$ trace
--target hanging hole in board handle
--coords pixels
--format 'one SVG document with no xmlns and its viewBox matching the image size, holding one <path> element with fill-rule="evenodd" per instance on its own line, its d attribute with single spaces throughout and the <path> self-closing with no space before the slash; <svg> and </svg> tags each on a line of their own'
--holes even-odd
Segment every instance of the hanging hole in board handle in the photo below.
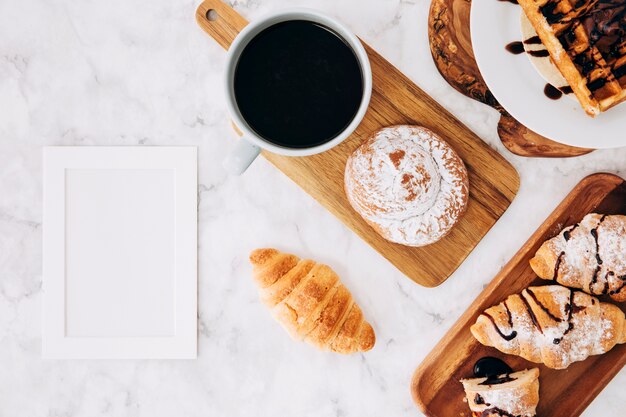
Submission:
<svg viewBox="0 0 626 417">
<path fill-rule="evenodd" d="M 209 9 L 206 13 L 205 15 L 208 21 L 215 21 L 217 20 L 219 16 L 218 12 L 214 9 Z"/>
</svg>

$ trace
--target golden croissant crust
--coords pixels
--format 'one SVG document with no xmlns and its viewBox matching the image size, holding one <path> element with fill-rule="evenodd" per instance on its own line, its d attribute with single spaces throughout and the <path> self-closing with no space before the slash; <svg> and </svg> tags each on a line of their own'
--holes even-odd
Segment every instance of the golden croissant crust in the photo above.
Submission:
<svg viewBox="0 0 626 417">
<path fill-rule="evenodd" d="M 333 270 L 329 267 L 311 260 L 304 260 L 294 255 L 283 253 L 275 249 L 257 249 L 250 254 L 250 261 L 253 266 L 253 274 L 259 289 L 260 298 L 270 309 L 274 318 L 283 326 L 294 339 L 303 340 L 321 349 L 345 354 L 370 350 L 375 344 L 375 334 L 370 324 L 364 320 L 362 312 L 350 293 Z"/>
<path fill-rule="evenodd" d="M 488 309 L 478 317 L 477 321 L 470 329 L 475 338 L 484 345 L 494 347 L 504 353 L 517 355 L 535 363 L 544 363 L 547 367 L 555 369 L 564 369 L 574 362 L 581 361 L 590 356 L 606 353 L 617 344 L 626 343 L 626 320 L 623 312 L 617 306 L 601 302 L 590 295 L 558 285 L 531 287 L 519 294 L 511 295 L 503 302 Z"/>
<path fill-rule="evenodd" d="M 616 215 L 588 214 L 580 223 L 566 228 L 557 236 L 545 242 L 530 261 L 531 267 L 540 278 L 555 281 L 569 287 L 580 289 L 592 295 L 602 295 L 607 294 L 614 300 L 620 302 L 626 301 L 626 216 Z"/>
</svg>

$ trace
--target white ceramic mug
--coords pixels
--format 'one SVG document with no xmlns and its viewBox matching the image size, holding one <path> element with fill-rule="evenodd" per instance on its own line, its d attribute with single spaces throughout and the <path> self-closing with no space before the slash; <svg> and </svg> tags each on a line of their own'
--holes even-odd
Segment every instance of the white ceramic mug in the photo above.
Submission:
<svg viewBox="0 0 626 417">
<path fill-rule="evenodd" d="M 302 8 L 295 8 L 274 13 L 247 25 L 237 36 L 228 50 L 225 74 L 226 97 L 228 109 L 235 125 L 244 133 L 233 153 L 224 162 L 224 166 L 230 173 L 239 175 L 245 171 L 260 153 L 262 149 L 278 154 L 289 156 L 307 156 L 323 152 L 339 144 L 351 135 L 363 119 L 368 107 L 372 90 L 372 75 L 369 60 L 365 50 L 359 39 L 342 24 L 335 20 L 316 11 Z M 350 46 L 357 58 L 361 69 L 363 80 L 363 94 L 359 108 L 351 123 L 339 134 L 329 141 L 317 146 L 306 148 L 292 148 L 276 145 L 261 137 L 251 129 L 239 111 L 235 96 L 234 85 L 235 71 L 240 55 L 251 40 L 265 29 L 278 23 L 293 20 L 304 20 L 318 23 L 331 29 L 337 34 Z"/>
</svg>

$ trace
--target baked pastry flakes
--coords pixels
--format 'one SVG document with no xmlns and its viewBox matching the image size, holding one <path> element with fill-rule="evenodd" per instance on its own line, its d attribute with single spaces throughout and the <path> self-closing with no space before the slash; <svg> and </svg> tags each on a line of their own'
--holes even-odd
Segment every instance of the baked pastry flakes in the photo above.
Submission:
<svg viewBox="0 0 626 417">
<path fill-rule="evenodd" d="M 416 126 L 392 126 L 376 132 L 348 158 L 345 174 L 345 191 L 351 205 L 381 236 L 392 242 L 415 247 L 432 244 L 446 236 L 458 222 L 466 210 L 469 196 L 468 174 L 462 160 L 448 144 L 430 130 Z"/>
<path fill-rule="evenodd" d="M 503 302 L 484 311 L 470 329 L 475 338 L 483 345 L 494 347 L 504 353 L 520 356 L 532 362 L 543 363 L 549 368 L 564 369 L 574 362 L 581 361 L 590 356 L 606 353 L 618 344 L 626 343 L 626 319 L 621 309 L 614 305 L 602 302 L 588 294 L 558 285 L 526 288 L 521 294 L 511 295 Z"/>
<path fill-rule="evenodd" d="M 539 369 L 535 368 L 512 373 L 489 377 L 460 380 L 464 388 L 469 407 L 473 417 L 500 417 L 504 416 L 527 417 L 534 417 L 539 400 Z"/>
<path fill-rule="evenodd" d="M 589 214 L 579 223 L 565 228 L 555 237 L 545 242 L 530 261 L 531 267 L 540 278 L 548 280 L 553 280 L 568 287 L 580 289 L 592 295 L 608 295 L 614 300 L 620 302 L 626 301 L 626 216 L 618 215 L 611 215 Z"/>
<path fill-rule="evenodd" d="M 369 350 L 375 345 L 375 334 L 373 328 L 364 318 L 361 310 L 346 287 L 341 282 L 336 273 L 329 267 L 311 260 L 304 260 L 294 255 L 283 253 L 275 249 L 257 249 L 250 254 L 250 261 L 253 266 L 253 274 L 258 287 L 261 300 L 270 309 L 273 316 L 295 340 L 303 340 L 323 350 L 346 354 Z"/>
</svg>

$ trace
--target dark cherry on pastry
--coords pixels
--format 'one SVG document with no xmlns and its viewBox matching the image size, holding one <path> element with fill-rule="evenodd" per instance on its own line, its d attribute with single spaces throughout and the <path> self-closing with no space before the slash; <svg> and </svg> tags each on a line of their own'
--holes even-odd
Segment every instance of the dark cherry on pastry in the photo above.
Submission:
<svg viewBox="0 0 626 417">
<path fill-rule="evenodd" d="M 482 383 L 488 385 L 501 382 L 500 376 L 512 373 L 514 371 L 503 361 L 494 357 L 483 357 L 476 362 L 473 369 L 474 377 L 479 378 L 488 378 Z"/>
<path fill-rule="evenodd" d="M 416 126 L 393 126 L 377 131 L 348 158 L 345 174 L 345 191 L 352 206 L 379 234 L 389 241 L 409 246 L 422 246 L 434 243 L 447 235 L 464 214 L 468 203 L 469 187 L 467 171 L 461 159 L 447 143 L 430 130 Z"/>
</svg>

